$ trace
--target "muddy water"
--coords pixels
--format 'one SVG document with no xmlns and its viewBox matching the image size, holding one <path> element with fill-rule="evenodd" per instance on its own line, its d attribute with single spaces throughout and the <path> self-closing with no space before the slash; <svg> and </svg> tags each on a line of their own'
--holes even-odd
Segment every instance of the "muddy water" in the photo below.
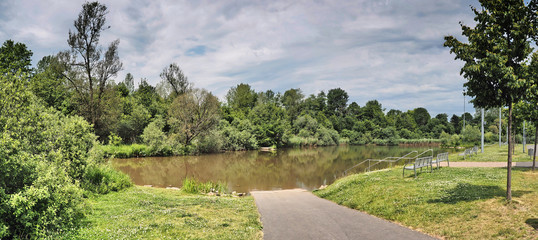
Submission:
<svg viewBox="0 0 538 240">
<path fill-rule="evenodd" d="M 240 192 L 248 192 L 252 190 L 267 190 L 301 188 L 311 190 L 319 187 L 324 184 L 330 184 L 340 177 L 345 170 L 366 159 L 380 159 L 391 156 L 401 156 L 414 150 L 421 152 L 430 148 L 426 147 L 406 147 L 366 146 L 340 146 L 338 147 L 326 147 L 295 149 L 281 149 L 275 152 L 246 151 L 242 152 L 232 152 L 194 156 L 168 157 L 158 157 L 119 159 L 113 161 L 114 167 L 128 174 L 137 185 L 152 185 L 156 187 L 181 187 L 183 180 L 187 177 L 194 178 L 201 181 L 219 181 L 228 185 L 230 190 Z M 368 166 L 368 162 L 352 170 L 358 172 L 364 171 Z M 437 148 L 433 149 L 434 154 L 445 150 Z M 378 164 L 375 168 L 383 168 L 384 164 Z"/>
</svg>

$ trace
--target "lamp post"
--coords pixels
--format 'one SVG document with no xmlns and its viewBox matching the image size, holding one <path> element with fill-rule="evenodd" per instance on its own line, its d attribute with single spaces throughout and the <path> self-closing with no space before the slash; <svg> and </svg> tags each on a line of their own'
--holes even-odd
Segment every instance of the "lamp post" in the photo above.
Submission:
<svg viewBox="0 0 538 240">
<path fill-rule="evenodd" d="M 499 147 L 503 146 L 502 145 L 501 140 L 501 134 L 502 136 L 501 129 L 501 108 L 499 108 L 499 130 L 498 128 L 499 136 Z"/>
<path fill-rule="evenodd" d="M 484 153 L 484 108 L 482 108 L 481 111 L 481 153 Z"/>
</svg>

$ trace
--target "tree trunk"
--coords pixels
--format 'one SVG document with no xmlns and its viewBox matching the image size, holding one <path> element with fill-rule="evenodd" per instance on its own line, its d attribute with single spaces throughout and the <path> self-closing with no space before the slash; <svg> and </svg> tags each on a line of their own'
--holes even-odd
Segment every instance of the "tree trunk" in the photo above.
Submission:
<svg viewBox="0 0 538 240">
<path fill-rule="evenodd" d="M 536 159 L 536 151 L 538 139 L 538 126 L 536 126 L 535 137 L 534 145 L 533 156 L 533 162 L 532 169 L 533 173 L 535 171 Z"/>
<path fill-rule="evenodd" d="M 534 153 L 532 157 L 532 170 L 534 173 L 534 169 L 536 168 L 536 142 L 538 142 L 538 126 L 536 126 L 536 132 L 534 134 L 534 149 L 533 153 Z"/>
<path fill-rule="evenodd" d="M 511 173 L 512 161 L 513 145 L 514 143 L 512 139 L 512 103 L 510 103 L 509 106 L 508 130 L 508 149 L 507 170 L 507 192 L 506 199 L 510 202 L 512 198 L 511 191 Z"/>
</svg>

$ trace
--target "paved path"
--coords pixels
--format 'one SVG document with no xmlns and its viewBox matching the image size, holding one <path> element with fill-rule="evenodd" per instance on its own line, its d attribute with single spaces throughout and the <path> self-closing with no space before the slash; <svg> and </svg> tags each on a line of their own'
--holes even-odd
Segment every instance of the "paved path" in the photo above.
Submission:
<svg viewBox="0 0 538 240">
<path fill-rule="evenodd" d="M 264 240 L 279 240 L 292 239 L 296 240 L 309 239 L 389 239 L 407 240 L 435 239 L 427 235 L 421 233 L 349 208 L 341 206 L 333 202 L 319 198 L 307 191 L 302 189 L 294 189 L 290 190 L 268 191 L 256 191 L 250 192 L 254 197 L 260 213 L 263 226 Z"/>
<path fill-rule="evenodd" d="M 507 167 L 507 162 L 454 162 L 450 161 L 450 167 Z M 532 167 L 532 162 L 513 162 L 511 167 Z M 447 166 L 447 162 L 441 162 L 441 166 Z"/>
</svg>

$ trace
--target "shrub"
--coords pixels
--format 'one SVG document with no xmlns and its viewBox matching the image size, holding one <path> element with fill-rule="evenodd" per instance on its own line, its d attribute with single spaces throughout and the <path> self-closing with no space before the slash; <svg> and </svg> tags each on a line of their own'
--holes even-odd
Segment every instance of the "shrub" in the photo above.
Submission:
<svg viewBox="0 0 538 240">
<path fill-rule="evenodd" d="M 219 133 L 222 138 L 223 142 L 223 148 L 230 150 L 249 150 L 258 148 L 258 142 L 255 137 L 252 133 L 254 131 L 253 127 L 251 123 L 247 118 L 243 120 L 234 120 L 231 125 L 226 120 L 221 120 L 219 126 Z"/>
<path fill-rule="evenodd" d="M 218 131 L 213 130 L 208 134 L 201 137 L 197 144 L 198 151 L 202 153 L 211 153 L 218 152 L 222 150 L 224 144 L 223 143 L 222 137 Z"/>
<path fill-rule="evenodd" d="M 109 144 L 115 146 L 119 146 L 122 142 L 122 138 L 118 136 L 114 133 L 111 133 L 108 137 Z"/>
<path fill-rule="evenodd" d="M 222 183 L 205 182 L 205 183 L 197 181 L 197 180 L 189 178 L 186 178 L 183 182 L 182 191 L 186 192 L 187 193 L 200 194 L 212 192 L 225 193 L 229 192 L 229 191 L 226 185 Z"/>
<path fill-rule="evenodd" d="M 162 130 L 164 128 L 165 124 L 164 120 L 160 117 L 157 117 L 154 121 L 149 124 L 144 130 L 142 136 L 143 142 L 148 145 L 150 149 L 151 155 L 168 155 L 172 152 L 170 147 L 167 141 L 167 137 Z"/>
<path fill-rule="evenodd" d="M 83 215 L 83 199 L 81 189 L 71 181 L 71 179 L 66 173 L 65 169 L 53 165 L 49 165 L 43 162 L 39 162 L 36 167 L 36 171 L 40 173 L 32 184 L 15 193 L 2 197 L 4 201 L 1 205 L 4 212 L 0 218 L 2 221 L 0 228 L 3 227 L 3 237 L 26 238 L 46 238 L 47 236 L 56 235 L 69 231 L 78 225 Z"/>
<path fill-rule="evenodd" d="M 108 193 L 112 191 L 118 191 L 125 188 L 132 186 L 132 183 L 130 179 L 127 175 L 112 168 L 106 165 L 92 165 L 88 167 L 86 172 L 82 183 L 82 187 L 87 190 L 95 193 L 104 194 Z"/>
</svg>

